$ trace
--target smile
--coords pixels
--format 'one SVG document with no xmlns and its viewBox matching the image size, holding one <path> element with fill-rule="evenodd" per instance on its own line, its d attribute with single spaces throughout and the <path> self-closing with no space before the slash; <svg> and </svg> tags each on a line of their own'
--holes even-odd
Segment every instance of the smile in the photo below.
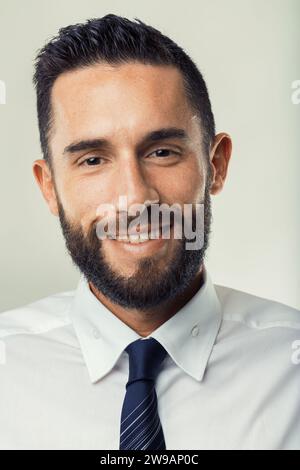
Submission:
<svg viewBox="0 0 300 470">
<path fill-rule="evenodd" d="M 170 230 L 170 235 L 172 226 L 164 225 L 166 226 L 161 227 L 160 226 L 158 230 L 151 230 L 153 231 L 147 229 L 147 230 L 140 231 L 139 233 L 129 234 L 128 236 L 118 237 L 108 237 L 108 238 L 122 243 L 137 244 L 147 244 L 145 243 L 161 240 L 163 234 L 168 234 L 168 226 Z"/>
<path fill-rule="evenodd" d="M 147 231 L 140 232 L 140 235 L 132 234 L 127 237 L 118 238 L 118 237 L 109 239 L 109 242 L 111 242 L 122 251 L 137 255 L 151 255 L 159 252 L 162 254 L 167 252 L 168 241 L 171 237 L 166 238 L 162 238 L 163 232 L 168 234 L 168 230 L 166 233 L 166 225 L 162 228 L 157 231 L 153 230 L 152 233 L 152 239 L 151 236 L 151 231 Z M 172 228 L 170 225 L 170 235 Z"/>
</svg>

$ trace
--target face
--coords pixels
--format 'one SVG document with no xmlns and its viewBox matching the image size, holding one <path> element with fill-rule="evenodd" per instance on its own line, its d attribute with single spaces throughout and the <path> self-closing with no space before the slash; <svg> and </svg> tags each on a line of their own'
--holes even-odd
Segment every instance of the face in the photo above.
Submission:
<svg viewBox="0 0 300 470">
<path fill-rule="evenodd" d="M 59 216 L 67 247 L 74 262 L 96 288 L 114 302 L 125 307 L 146 310 L 182 292 L 190 283 L 200 268 L 208 242 L 208 235 L 210 228 L 210 194 L 221 189 L 226 173 L 230 152 L 230 140 L 226 134 L 217 136 L 208 164 L 208 156 L 204 155 L 202 145 L 203 136 L 199 122 L 186 99 L 180 72 L 172 67 L 146 65 L 138 63 L 130 63 L 115 67 L 99 64 L 63 74 L 55 81 L 52 91 L 53 124 L 49 144 L 52 156 L 53 175 L 44 160 L 34 161 L 34 173 L 52 213 Z M 185 250 L 186 238 L 175 239 L 173 226 L 170 238 L 152 240 L 136 245 L 112 239 L 99 240 L 96 233 L 96 225 L 99 220 L 99 209 L 104 203 L 114 207 L 117 215 L 124 210 L 119 196 L 126 197 L 127 209 L 134 204 L 144 204 L 150 220 L 151 203 L 164 203 L 170 206 L 175 203 L 183 208 L 185 204 L 205 203 L 204 218 L 204 245 L 199 250 Z"/>
</svg>

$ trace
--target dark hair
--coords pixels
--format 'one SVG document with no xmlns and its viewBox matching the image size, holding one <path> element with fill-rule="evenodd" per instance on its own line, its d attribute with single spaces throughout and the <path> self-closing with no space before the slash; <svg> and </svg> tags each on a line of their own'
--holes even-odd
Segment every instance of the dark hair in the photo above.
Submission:
<svg viewBox="0 0 300 470">
<path fill-rule="evenodd" d="M 200 119 L 203 135 L 203 150 L 208 154 L 210 144 L 215 135 L 215 125 L 209 97 L 206 85 L 202 75 L 195 64 L 185 51 L 169 38 L 156 29 L 135 18 L 135 22 L 113 14 L 109 14 L 101 18 L 88 19 L 85 23 L 81 23 L 60 28 L 57 36 L 51 39 L 38 53 L 35 60 L 35 71 L 33 79 L 37 95 L 37 112 L 41 146 L 44 158 L 51 166 L 51 157 L 48 143 L 52 123 L 51 102 L 51 89 L 57 77 L 64 72 L 103 62 L 116 65 L 132 61 L 138 61 L 145 64 L 156 65 L 169 65 L 177 67 L 182 74 L 185 92 L 192 108 Z"/>
</svg>

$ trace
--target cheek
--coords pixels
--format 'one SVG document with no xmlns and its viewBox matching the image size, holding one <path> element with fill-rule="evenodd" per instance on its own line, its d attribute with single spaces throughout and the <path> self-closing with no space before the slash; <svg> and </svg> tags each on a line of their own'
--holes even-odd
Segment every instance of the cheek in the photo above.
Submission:
<svg viewBox="0 0 300 470">
<path fill-rule="evenodd" d="M 84 230 L 88 230 L 90 224 L 97 219 L 97 209 L 99 205 L 109 200 L 108 188 L 105 187 L 99 180 L 99 178 L 70 178 L 61 179 L 58 189 L 61 202 L 70 221 L 81 225 Z"/>
<path fill-rule="evenodd" d="M 164 190 L 168 200 L 172 200 L 174 202 L 178 201 L 180 203 L 189 203 L 198 201 L 204 194 L 205 186 L 205 177 L 204 170 L 198 162 L 194 162 L 193 164 L 186 165 L 179 167 L 173 172 L 172 177 L 165 179 Z"/>
</svg>

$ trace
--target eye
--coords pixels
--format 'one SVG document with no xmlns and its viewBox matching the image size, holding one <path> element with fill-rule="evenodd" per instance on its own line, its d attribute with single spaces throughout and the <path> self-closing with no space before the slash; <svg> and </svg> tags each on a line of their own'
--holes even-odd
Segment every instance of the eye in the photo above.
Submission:
<svg viewBox="0 0 300 470">
<path fill-rule="evenodd" d="M 160 155 L 157 155 L 161 158 L 166 158 L 173 155 L 178 155 L 179 153 L 174 151 L 174 150 L 169 149 L 165 148 L 160 148 L 151 153 L 150 155 L 157 153 Z M 166 152 L 172 154 L 170 155 L 166 155 Z"/>
<path fill-rule="evenodd" d="M 95 166 L 99 164 L 100 160 L 102 160 L 101 157 L 97 157 L 93 156 L 83 160 L 80 164 L 80 165 Z"/>
</svg>

